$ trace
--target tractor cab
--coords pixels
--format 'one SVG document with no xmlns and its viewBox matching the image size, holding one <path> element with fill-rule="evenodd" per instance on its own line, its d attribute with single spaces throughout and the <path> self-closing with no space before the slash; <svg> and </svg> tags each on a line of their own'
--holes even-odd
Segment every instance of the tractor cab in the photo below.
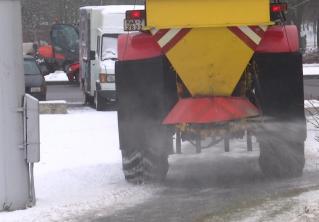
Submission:
<svg viewBox="0 0 319 222">
<path fill-rule="evenodd" d="M 63 55 L 64 59 L 63 64 L 69 64 L 78 61 L 79 55 L 79 35 L 78 31 L 75 27 L 71 25 L 61 24 L 55 24 L 57 25 L 53 25 L 51 31 L 50 35 L 53 48 L 53 54 L 56 59 L 56 55 L 59 54 Z"/>
</svg>

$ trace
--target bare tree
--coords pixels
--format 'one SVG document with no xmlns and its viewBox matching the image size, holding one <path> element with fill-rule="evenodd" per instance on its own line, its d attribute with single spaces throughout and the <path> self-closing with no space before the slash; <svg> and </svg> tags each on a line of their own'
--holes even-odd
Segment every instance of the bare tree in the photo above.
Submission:
<svg viewBox="0 0 319 222">
<path fill-rule="evenodd" d="M 22 0 L 22 7 L 23 27 L 24 41 L 30 41 L 35 42 L 41 40 L 48 41 L 48 36 L 50 28 L 54 23 L 78 24 L 78 9 L 83 6 L 92 5 L 106 5 L 110 4 L 114 5 L 119 4 L 140 4 L 144 3 L 144 0 Z"/>
</svg>

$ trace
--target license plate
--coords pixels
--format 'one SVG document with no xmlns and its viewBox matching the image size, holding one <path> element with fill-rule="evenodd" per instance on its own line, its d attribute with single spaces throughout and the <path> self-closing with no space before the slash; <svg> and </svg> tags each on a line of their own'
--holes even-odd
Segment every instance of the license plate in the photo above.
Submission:
<svg viewBox="0 0 319 222">
<path fill-rule="evenodd" d="M 125 19 L 124 22 L 124 31 L 141 31 L 145 25 L 145 20 L 143 19 Z"/>
<path fill-rule="evenodd" d="M 41 92 L 41 88 L 39 87 L 33 87 L 29 90 L 32 92 Z"/>
</svg>

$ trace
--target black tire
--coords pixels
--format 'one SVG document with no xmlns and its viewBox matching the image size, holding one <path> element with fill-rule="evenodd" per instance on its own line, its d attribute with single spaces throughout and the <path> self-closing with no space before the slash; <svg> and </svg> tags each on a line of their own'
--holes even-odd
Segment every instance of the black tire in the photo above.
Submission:
<svg viewBox="0 0 319 222">
<path fill-rule="evenodd" d="M 102 96 L 100 95 L 98 91 L 96 91 L 94 95 L 94 101 L 95 109 L 98 111 L 104 111 L 106 108 L 106 103 Z"/>
<path fill-rule="evenodd" d="M 156 182 L 163 181 L 165 178 L 169 168 L 168 159 L 168 155 L 160 155 L 154 154 L 148 151 L 134 150 L 135 151 L 122 150 L 122 154 L 123 172 L 126 180 L 131 183 L 136 184 L 141 184 L 150 181 Z"/>
<path fill-rule="evenodd" d="M 304 149 L 304 142 L 306 138 L 306 124 L 304 110 L 303 77 L 302 66 L 302 57 L 300 53 L 274 53 L 256 54 L 253 59 L 256 63 L 257 71 L 255 78 L 255 85 L 257 102 L 265 118 L 265 122 L 258 131 L 256 135 L 260 145 L 260 153 L 259 164 L 262 171 L 266 176 L 275 177 L 294 177 L 301 176 L 305 164 Z"/>
<path fill-rule="evenodd" d="M 41 72 L 43 76 L 49 75 L 49 73 L 50 75 L 49 70 L 45 63 L 41 63 L 40 65 L 39 63 L 39 67 Z"/>
<path fill-rule="evenodd" d="M 94 104 L 94 97 L 93 97 L 89 94 L 85 92 L 84 93 L 84 103 L 88 105 L 93 106 Z"/>
<path fill-rule="evenodd" d="M 168 162 L 168 155 L 172 152 L 173 146 L 173 138 L 174 130 L 167 126 L 161 124 L 165 117 L 177 100 L 176 85 L 176 76 L 170 67 L 168 61 L 163 56 L 144 60 L 116 62 L 116 88 L 118 103 L 118 121 L 120 148 L 122 152 L 123 164 L 123 172 L 126 180 L 131 183 L 138 184 L 148 182 L 157 182 L 165 179 L 169 167 Z"/>
<path fill-rule="evenodd" d="M 80 82 L 79 77 L 79 72 L 77 72 L 76 74 L 75 72 L 74 78 L 76 79 L 74 79 L 77 84 L 81 83 Z"/>
<path fill-rule="evenodd" d="M 260 134 L 258 138 L 260 147 L 259 165 L 264 175 L 268 177 L 287 178 L 294 177 L 298 177 L 302 175 L 303 169 L 305 164 L 304 149 L 304 143 L 303 139 L 298 139 L 301 135 L 296 135 L 296 131 L 289 129 L 286 124 L 281 123 L 279 127 L 277 123 L 273 127 L 278 128 L 275 130 L 263 130 L 261 136 Z M 294 127 L 298 128 L 300 126 L 291 126 Z"/>
</svg>

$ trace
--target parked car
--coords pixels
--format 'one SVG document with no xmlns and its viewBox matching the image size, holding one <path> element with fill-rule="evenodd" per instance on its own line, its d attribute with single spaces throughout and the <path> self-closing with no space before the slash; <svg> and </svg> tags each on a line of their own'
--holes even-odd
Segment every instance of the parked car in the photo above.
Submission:
<svg viewBox="0 0 319 222">
<path fill-rule="evenodd" d="M 66 73 L 69 80 L 69 81 L 74 82 L 80 83 L 79 82 L 79 66 L 80 66 L 79 62 L 74 62 L 76 63 L 73 63 L 67 66 Z"/>
<path fill-rule="evenodd" d="M 30 56 L 24 56 L 24 66 L 25 86 L 25 92 L 32 95 L 33 96 L 39 100 L 46 100 L 46 95 L 47 89 L 45 80 L 43 74 L 41 71 L 34 58 Z"/>
</svg>

